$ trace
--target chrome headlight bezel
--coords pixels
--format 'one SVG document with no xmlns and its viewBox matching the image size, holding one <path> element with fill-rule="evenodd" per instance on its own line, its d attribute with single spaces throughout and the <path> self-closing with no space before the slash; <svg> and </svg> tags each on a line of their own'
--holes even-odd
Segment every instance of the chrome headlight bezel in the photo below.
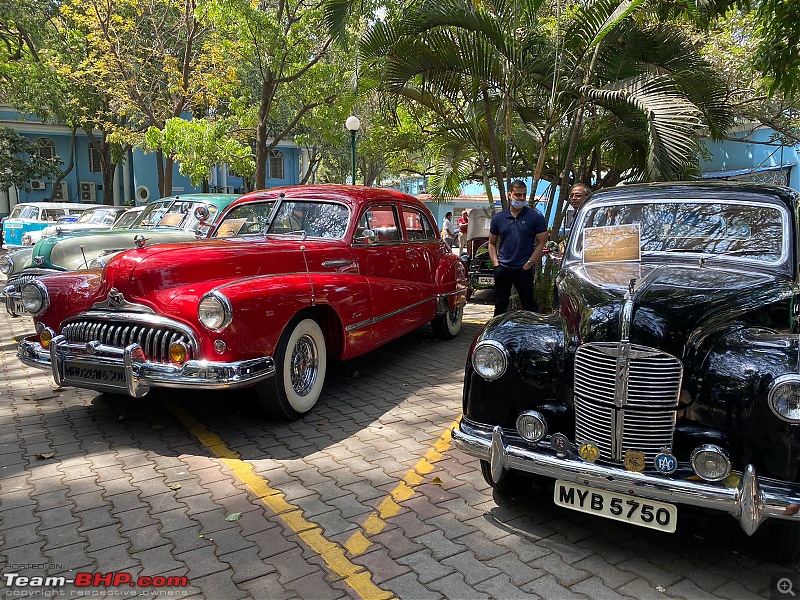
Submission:
<svg viewBox="0 0 800 600">
<path fill-rule="evenodd" d="M 5 274 L 3 275 L 8 275 L 12 273 L 14 269 L 14 262 L 12 258 L 6 254 L 2 258 L 0 262 L 0 273 Z"/>
<path fill-rule="evenodd" d="M 786 374 L 778 377 L 772 380 L 768 387 L 768 393 L 767 400 L 770 410 L 781 420 L 791 424 L 800 424 L 800 403 L 799 401 L 794 409 L 786 404 L 783 407 L 778 404 L 787 397 L 781 394 L 785 389 L 793 386 L 797 388 L 795 395 L 800 400 L 800 374 Z M 790 416 L 792 414 L 796 415 L 794 417 Z M 793 413 L 787 412 L 793 410 Z"/>
<path fill-rule="evenodd" d="M 725 449 L 715 444 L 704 444 L 694 449 L 690 456 L 690 463 L 696 475 L 705 481 L 715 482 L 722 481 L 730 475 L 732 468 L 730 457 Z M 699 466 L 699 462 L 705 454 L 714 455 L 719 460 L 724 461 L 726 467 L 723 472 L 713 477 L 701 474 Z"/>
<path fill-rule="evenodd" d="M 49 307 L 50 303 L 49 293 L 45 285 L 38 280 L 35 280 L 26 284 L 22 287 L 20 296 L 23 306 L 28 313 L 35 316 L 41 314 Z M 37 296 L 31 296 L 35 292 Z M 35 303 L 31 303 L 32 299 Z"/>
<path fill-rule="evenodd" d="M 220 292 L 215 290 L 208 293 L 201 298 L 198 304 L 198 320 L 205 328 L 215 332 L 220 332 L 231 324 L 233 317 L 233 311 L 232 306 L 228 298 Z M 209 319 L 209 310 L 213 312 L 216 316 Z"/>
<path fill-rule="evenodd" d="M 509 362 L 509 355 L 507 350 L 501 343 L 494 340 L 482 340 L 474 348 L 471 358 L 471 364 L 476 373 L 486 380 L 491 381 L 495 380 L 503 376 L 507 370 Z M 494 368 L 488 367 L 487 359 L 490 358 L 498 362 Z"/>
</svg>

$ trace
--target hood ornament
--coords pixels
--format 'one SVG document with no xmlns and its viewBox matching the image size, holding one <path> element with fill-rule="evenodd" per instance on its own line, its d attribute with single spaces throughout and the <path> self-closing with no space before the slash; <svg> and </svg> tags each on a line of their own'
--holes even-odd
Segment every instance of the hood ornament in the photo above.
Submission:
<svg viewBox="0 0 800 600">
<path fill-rule="evenodd" d="M 35 256 L 33 260 L 34 264 L 38 266 L 42 265 L 44 262 L 44 257 L 42 256 Z"/>
<path fill-rule="evenodd" d="M 637 279 L 632 277 L 629 281 L 628 285 L 628 289 L 626 299 L 632 297 L 635 291 L 635 286 Z"/>
<path fill-rule="evenodd" d="M 120 311 L 156 314 L 150 307 L 140 304 L 132 303 L 126 300 L 123 294 L 115 288 L 111 288 L 105 300 L 97 301 L 92 307 L 93 310 L 108 311 Z"/>
</svg>

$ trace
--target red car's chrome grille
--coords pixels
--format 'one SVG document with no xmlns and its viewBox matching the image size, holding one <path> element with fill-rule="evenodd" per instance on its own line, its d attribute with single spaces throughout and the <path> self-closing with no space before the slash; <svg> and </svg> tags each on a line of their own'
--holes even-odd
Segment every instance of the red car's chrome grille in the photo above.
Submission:
<svg viewBox="0 0 800 600">
<path fill-rule="evenodd" d="M 642 451 L 645 455 L 647 469 L 663 447 L 671 447 L 672 443 L 682 375 L 682 364 L 677 358 L 653 348 L 623 343 L 590 343 L 582 346 L 576 351 L 574 392 L 576 425 L 575 436 L 576 443 L 592 442 L 599 448 L 601 460 L 622 462 L 626 450 Z"/>
<path fill-rule="evenodd" d="M 141 345 L 147 361 L 169 363 L 169 346 L 176 342 L 183 342 L 188 348 L 192 347 L 188 338 L 182 331 L 166 326 L 157 326 L 146 324 L 114 323 L 103 320 L 81 320 L 71 322 L 63 327 L 61 333 L 70 342 L 83 343 L 93 341 L 97 341 L 105 345 L 122 348 L 134 343 Z"/>
</svg>

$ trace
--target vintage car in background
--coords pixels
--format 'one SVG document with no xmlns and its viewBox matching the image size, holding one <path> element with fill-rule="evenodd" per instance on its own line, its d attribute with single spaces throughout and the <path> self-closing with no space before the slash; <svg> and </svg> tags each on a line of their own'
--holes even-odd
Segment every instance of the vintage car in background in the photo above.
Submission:
<svg viewBox="0 0 800 600">
<path fill-rule="evenodd" d="M 82 231 L 109 229 L 126 211 L 127 207 L 98 205 L 88 209 L 67 222 L 65 217 L 59 218 L 57 222 L 40 230 L 30 231 L 22 236 L 22 246 L 34 246 L 40 239 L 63 233 Z"/>
<path fill-rule="evenodd" d="M 553 486 L 556 505 L 667 532 L 675 532 L 680 504 L 732 514 L 747 534 L 753 534 L 765 520 L 778 559 L 795 560 L 800 554 L 800 355 L 797 193 L 787 188 L 742 184 L 687 183 L 631 186 L 595 193 L 578 212 L 556 281 L 558 308 L 552 315 L 515 311 L 492 319 L 477 336 L 468 358 L 463 396 L 463 419 L 452 433 L 455 447 L 479 458 L 483 476 L 495 490 L 508 490 L 533 478 Z"/>
<path fill-rule="evenodd" d="M 469 213 L 469 218 L 465 248 L 461 256 L 468 269 L 470 284 L 469 297 L 476 290 L 494 288 L 493 266 L 488 249 L 489 229 L 492 217 L 495 213 L 494 209 L 490 207 L 473 208 Z"/>
<path fill-rule="evenodd" d="M 15 205 L 8 217 L 3 222 L 3 248 L 11 248 L 23 246 L 22 238 L 27 233 L 41 230 L 50 225 L 56 223 L 60 217 L 71 214 L 79 214 L 88 209 L 98 205 L 58 202 L 43 202 L 22 203 Z"/>
<path fill-rule="evenodd" d="M 431 212 L 416 198 L 391 190 L 368 187 L 323 185 L 279 188 L 246 194 L 228 208 L 210 238 L 190 243 L 149 246 L 120 253 L 102 269 L 49 276 L 24 285 L 21 298 L 26 310 L 35 315 L 36 333 L 20 342 L 18 355 L 25 364 L 50 369 L 57 384 L 143 397 L 153 387 L 218 389 L 251 386 L 267 415 L 282 419 L 298 418 L 312 410 L 321 393 L 329 359 L 351 359 L 430 322 L 439 338 L 449 339 L 460 333 L 467 286 L 465 267 L 440 238 Z"/>
<path fill-rule="evenodd" d="M 223 194 L 189 194 L 154 200 L 138 213 L 130 227 L 114 226 L 106 230 L 77 232 L 42 239 L 31 249 L 29 256 L 21 250 L 0 258 L 0 272 L 6 274 L 8 280 L 0 295 L 5 301 L 7 311 L 13 316 L 24 314 L 20 293 L 24 284 L 41 276 L 57 272 L 102 267 L 106 260 L 117 253 L 136 246 L 136 239 L 140 238 L 147 244 L 188 241 L 206 236 L 223 211 L 239 195 Z M 202 218 L 195 213 L 200 209 L 205 213 Z"/>
</svg>

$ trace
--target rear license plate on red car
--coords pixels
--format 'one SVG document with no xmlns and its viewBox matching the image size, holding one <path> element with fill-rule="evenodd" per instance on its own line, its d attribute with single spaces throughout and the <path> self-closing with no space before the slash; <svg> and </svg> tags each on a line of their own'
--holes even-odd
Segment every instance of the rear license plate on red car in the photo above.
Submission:
<svg viewBox="0 0 800 600">
<path fill-rule="evenodd" d="M 64 372 L 63 376 L 65 381 L 79 383 L 93 383 L 117 387 L 126 387 L 125 367 L 109 366 L 96 367 L 78 363 L 74 363 L 66 362 L 64 368 Z"/>
<path fill-rule="evenodd" d="M 677 509 L 675 505 L 613 492 L 587 487 L 564 481 L 556 480 L 554 494 L 554 501 L 557 505 L 579 511 L 644 527 L 651 528 L 666 532 L 675 532 L 677 520 Z"/>
</svg>

